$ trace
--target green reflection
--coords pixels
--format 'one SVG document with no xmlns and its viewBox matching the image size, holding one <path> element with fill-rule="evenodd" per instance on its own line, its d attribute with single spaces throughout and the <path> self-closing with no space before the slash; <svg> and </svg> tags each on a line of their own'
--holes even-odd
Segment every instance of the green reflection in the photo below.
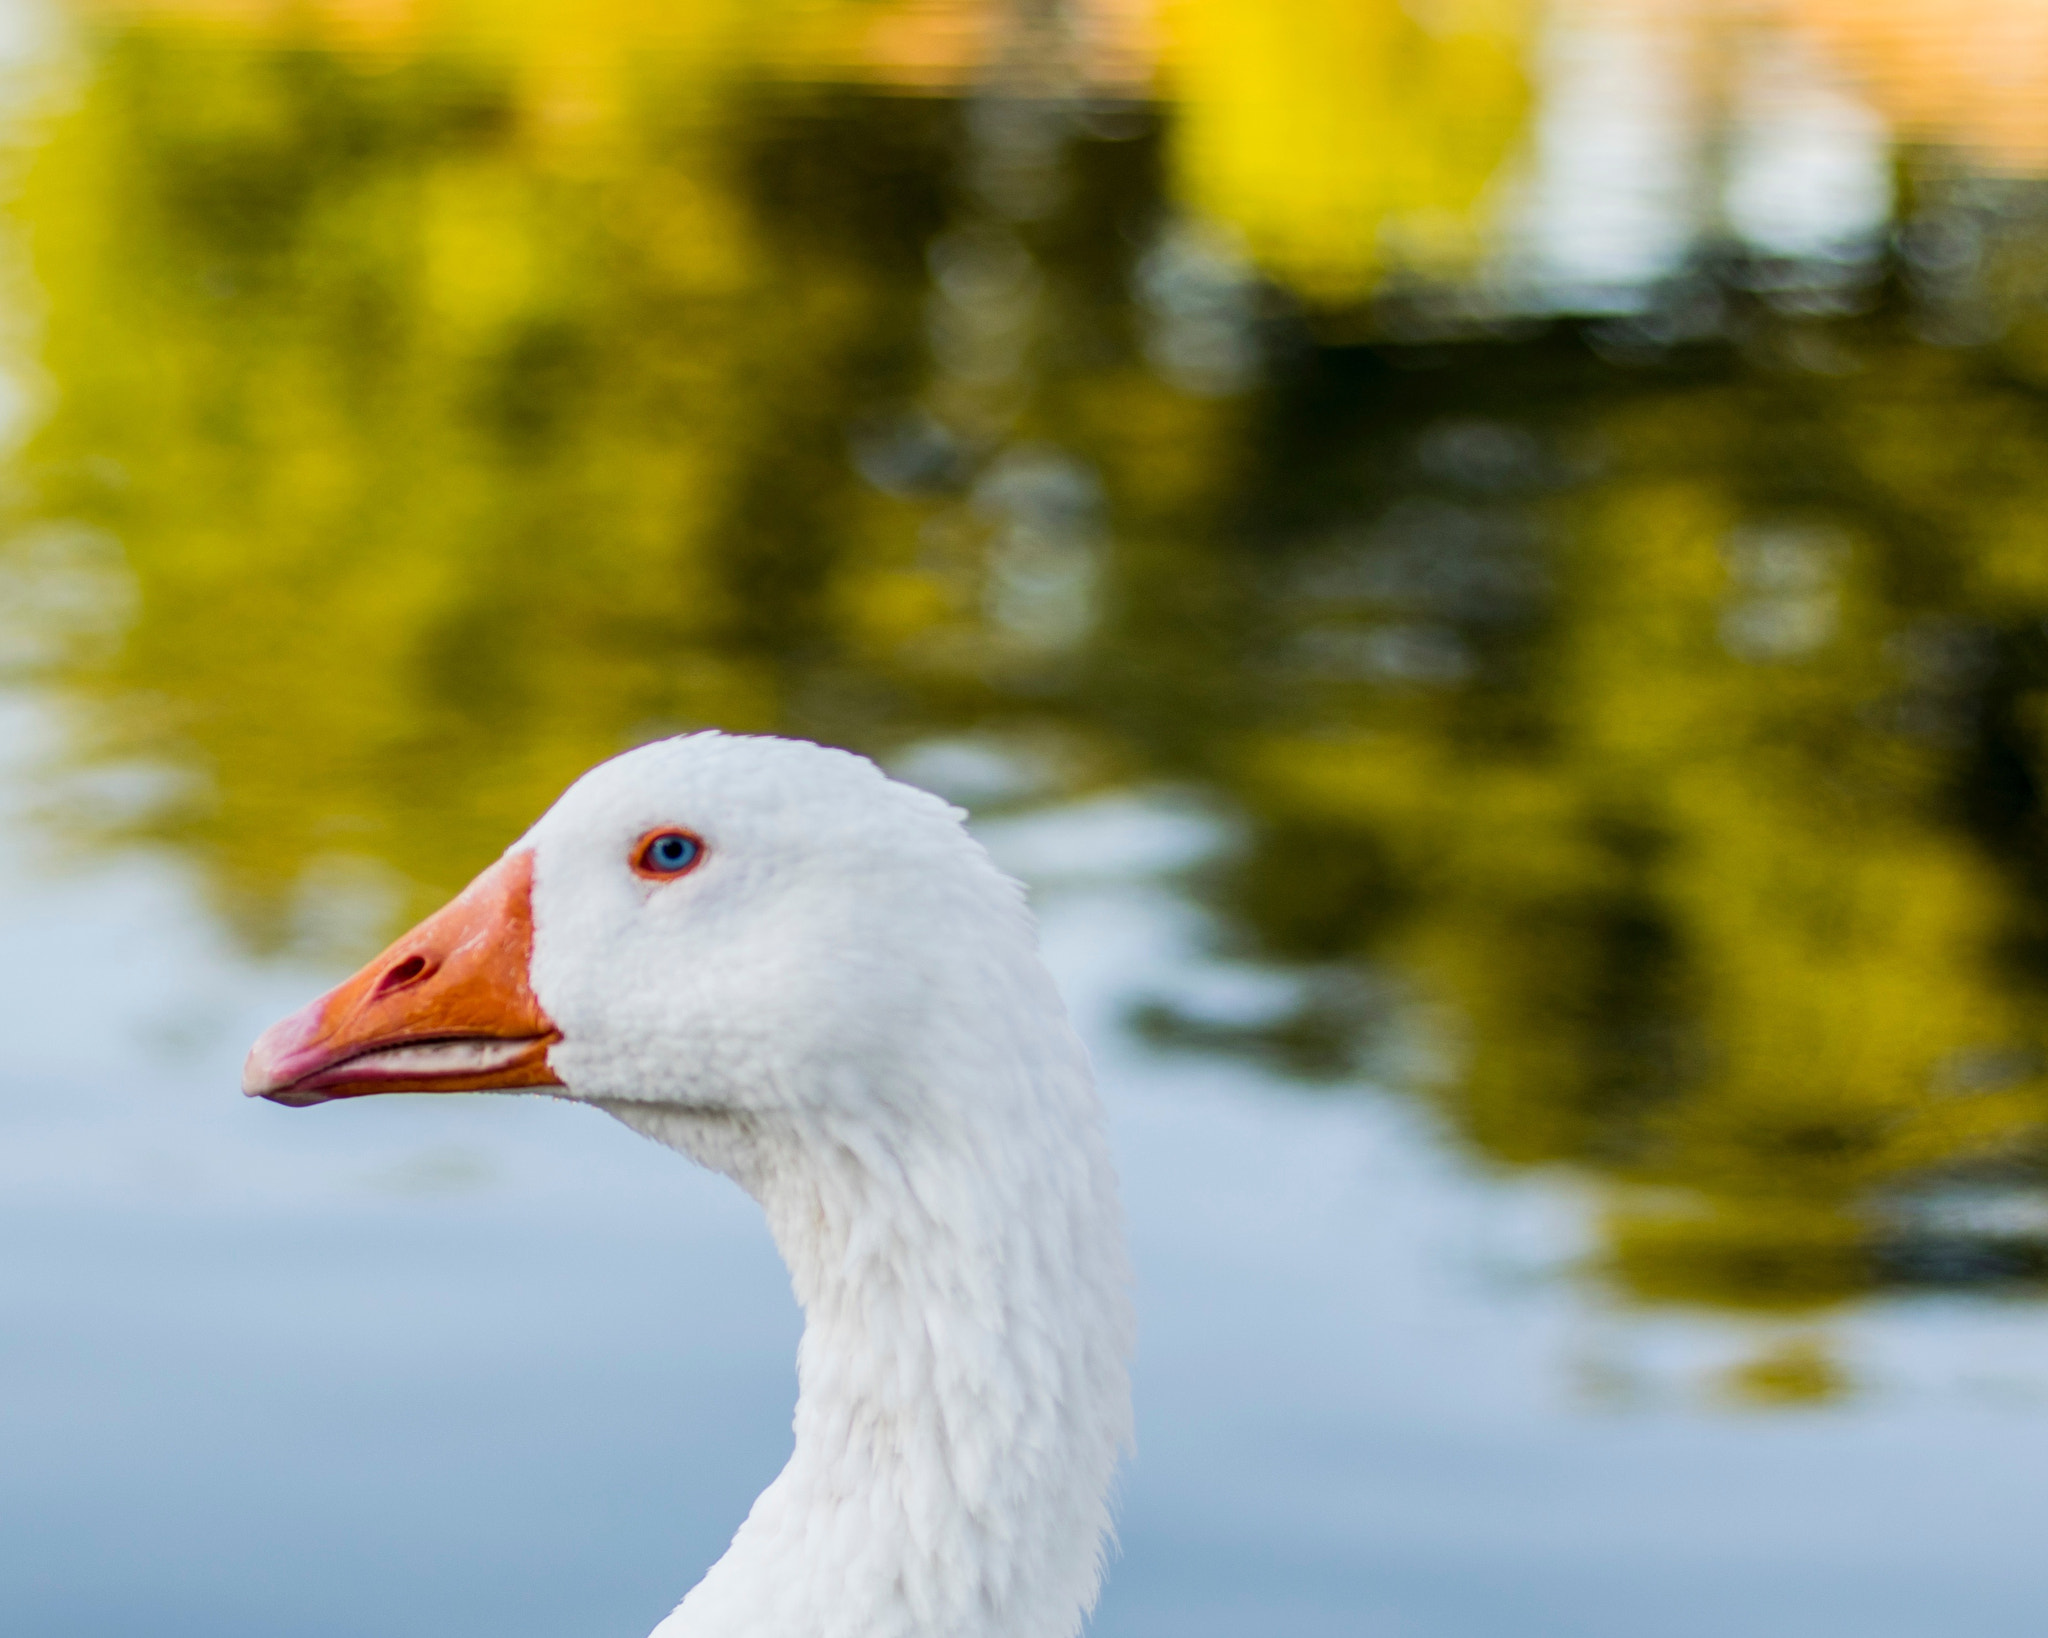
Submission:
<svg viewBox="0 0 2048 1638">
<path fill-rule="evenodd" d="M 23 458 L 29 513 L 120 541 L 137 584 L 139 614 L 113 663 L 70 672 L 97 756 L 167 758 L 198 775 L 186 800 L 149 823 L 203 854 L 228 907 L 261 938 L 308 862 L 334 850 L 368 852 L 437 893 L 517 832 L 569 773 L 639 734 L 683 723 L 775 724 L 801 662 L 918 624 L 928 588 L 894 560 L 893 506 L 862 485 L 842 454 L 848 421 L 901 391 L 914 358 L 923 244 L 940 223 L 948 110 L 821 99 L 796 134 L 744 103 L 680 114 L 655 75 L 598 153 L 556 139 L 520 101 L 511 60 L 435 54 L 388 64 L 315 48 L 230 39 L 196 46 L 173 30 L 135 27 L 105 37 L 79 108 L 53 121 L 34 154 L 21 209 L 47 304 L 41 353 L 52 401 Z M 849 193 L 822 160 L 850 147 L 901 185 Z"/>
<path fill-rule="evenodd" d="M 2034 1186 L 2048 1090 L 2042 1079 L 2039 743 L 2043 600 L 2035 559 L 2014 547 L 2048 510 L 2038 453 L 2048 428 L 2037 393 L 1999 355 L 1929 348 L 1897 312 L 1828 325 L 1856 366 L 1840 373 L 1748 366 L 1716 342 L 1656 362 L 1608 363 L 1573 340 L 1470 345 L 1403 381 L 1373 352 L 1325 358 L 1326 454 L 1272 471 L 1270 511 L 1296 510 L 1285 539 L 1261 541 L 1275 631 L 1268 658 L 1297 684 L 1236 747 L 1232 779 L 1260 841 L 1218 884 L 1221 901 L 1272 956 L 1388 963 L 1448 1009 L 1450 1070 L 1435 1092 L 1470 1141 L 1506 1164 L 1575 1163 L 1622 1183 L 1608 1222 L 1609 1270 L 1639 1297 L 1714 1303 L 1808 1306 L 1899 1283 L 2036 1280 L 2043 1262 L 2039 1228 L 1972 1229 L 1928 1207 L 1924 1195 Z M 1808 332 L 1754 303 L 1751 348 Z"/>
<path fill-rule="evenodd" d="M 15 210 L 35 276 L 42 404 L 9 488 L 8 641 L 72 713 L 74 769 L 154 768 L 157 782 L 86 786 L 73 832 L 158 838 L 192 855 L 228 917 L 260 948 L 302 935 L 307 897 L 372 865 L 399 885 L 387 924 L 459 884 L 581 768 L 637 738 L 698 723 L 795 731 L 880 752 L 967 732 L 1011 747 L 1049 795 L 1120 779 L 1179 781 L 1242 816 L 1245 842 L 1201 884 L 1234 948 L 1304 975 L 1299 1006 L 1252 1024 L 1150 1006 L 1140 1021 L 1167 1042 L 1269 1052 L 1302 1074 L 1376 1073 L 1434 1101 L 1473 1152 L 1503 1166 L 1568 1165 L 1607 1184 L 1603 1273 L 1637 1299 L 1803 1312 L 1896 1286 L 2034 1286 L 2048 1271 L 2040 1214 L 2048 922 L 2040 789 L 2048 684 L 2044 338 L 2021 213 L 1908 188 L 1918 230 L 1995 230 L 1966 279 L 1949 257 L 1782 267 L 1737 254 L 1700 260 L 1639 319 L 1472 327 L 1338 347 L 1187 221 L 1233 217 L 1256 253 L 1320 305 L 1379 265 L 1254 231 L 1300 204 L 1250 113 L 1207 125 L 1191 78 L 1179 106 L 1081 106 L 930 75 L 907 97 L 815 6 L 777 49 L 618 51 L 571 102 L 529 42 L 355 49 L 313 33 L 117 20 L 89 35 L 77 98 L 31 131 Z M 1416 83 L 1470 92 L 1438 187 L 1348 194 L 1464 211 L 1527 112 L 1505 12 L 1464 68 Z M 1730 1393 L 1778 1403 L 1828 1396 L 1843 1378 L 1804 1341 L 1731 1379 Z"/>
</svg>

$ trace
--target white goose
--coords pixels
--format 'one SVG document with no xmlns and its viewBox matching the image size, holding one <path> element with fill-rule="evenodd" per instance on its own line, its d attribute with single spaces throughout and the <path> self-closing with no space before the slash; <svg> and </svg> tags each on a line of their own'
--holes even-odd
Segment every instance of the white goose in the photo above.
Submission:
<svg viewBox="0 0 2048 1638">
<path fill-rule="evenodd" d="M 1129 1430 L 1130 1287 L 1112 1164 L 1088 1062 L 1038 954 L 1024 899 L 939 799 L 888 779 L 862 758 L 798 742 L 703 733 L 640 748 L 592 770 L 470 887 L 350 980 L 260 1037 L 245 1068 L 245 1091 L 294 1106 L 372 1093 L 537 1088 L 592 1105 L 735 1180 L 761 1204 L 805 1315 L 793 1454 L 711 1570 L 656 1629 L 656 1638 L 1071 1638 L 1095 1598 L 1110 1520 L 1108 1494 Z"/>
</svg>

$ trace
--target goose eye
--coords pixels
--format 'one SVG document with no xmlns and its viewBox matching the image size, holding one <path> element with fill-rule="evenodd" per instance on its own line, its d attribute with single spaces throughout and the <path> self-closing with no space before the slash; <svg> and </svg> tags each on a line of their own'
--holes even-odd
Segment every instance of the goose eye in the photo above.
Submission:
<svg viewBox="0 0 2048 1638">
<path fill-rule="evenodd" d="M 663 878 L 679 876 L 692 869 L 702 856 L 703 846 L 698 839 L 685 832 L 669 830 L 656 833 L 643 842 L 634 861 L 635 870 L 644 876 Z"/>
</svg>

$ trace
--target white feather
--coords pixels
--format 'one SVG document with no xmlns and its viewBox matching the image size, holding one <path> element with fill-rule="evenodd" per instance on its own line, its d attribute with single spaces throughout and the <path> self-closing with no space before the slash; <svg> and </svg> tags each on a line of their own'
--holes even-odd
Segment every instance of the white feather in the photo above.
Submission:
<svg viewBox="0 0 2048 1638">
<path fill-rule="evenodd" d="M 1088 1061 L 1040 959 L 1022 892 L 963 830 L 959 811 L 886 777 L 863 759 L 797 742 L 700 734 L 641 748 L 587 774 L 517 845 L 535 852 L 533 988 L 562 1035 L 549 1060 L 570 1093 L 738 1181 L 762 1206 L 805 1314 L 793 1456 L 706 1577 L 656 1630 L 658 1638 L 1072 1638 L 1095 1598 L 1110 1526 L 1109 1491 L 1131 1428 L 1127 1368 L 1134 1333 L 1114 1171 Z M 637 839 L 665 825 L 692 830 L 706 842 L 700 866 L 674 881 L 650 882 L 627 867 Z"/>
</svg>

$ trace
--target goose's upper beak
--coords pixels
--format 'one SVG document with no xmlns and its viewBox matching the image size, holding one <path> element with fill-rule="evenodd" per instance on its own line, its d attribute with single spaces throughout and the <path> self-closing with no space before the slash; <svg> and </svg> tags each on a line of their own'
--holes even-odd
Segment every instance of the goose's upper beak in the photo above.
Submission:
<svg viewBox="0 0 2048 1638">
<path fill-rule="evenodd" d="M 546 1054 L 560 1034 L 534 997 L 528 978 L 533 942 L 531 897 L 533 854 L 521 849 L 484 871 L 453 901 L 409 932 L 349 980 L 263 1033 L 250 1052 L 243 1073 L 244 1093 L 295 1106 L 382 1092 L 470 1091 L 556 1086 Z"/>
</svg>

